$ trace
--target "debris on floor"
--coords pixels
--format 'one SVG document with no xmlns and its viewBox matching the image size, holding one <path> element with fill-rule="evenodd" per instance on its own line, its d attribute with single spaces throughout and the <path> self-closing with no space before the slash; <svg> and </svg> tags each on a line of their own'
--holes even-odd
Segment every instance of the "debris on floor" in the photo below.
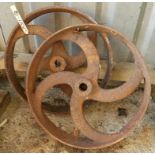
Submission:
<svg viewBox="0 0 155 155">
<path fill-rule="evenodd" d="M 37 123 L 35 120 L 29 105 L 20 100 L 19 97 L 14 94 L 13 93 L 11 103 L 8 105 L 6 110 L 0 118 L 0 122 L 3 122 L 6 118 L 6 120 L 10 120 L 0 129 L 0 152 L 64 152 L 62 153 L 71 152 L 155 152 L 155 103 L 151 100 L 148 108 L 144 118 L 141 123 L 137 125 L 136 129 L 126 138 L 118 143 L 106 148 L 95 150 L 87 150 L 75 149 L 62 144 L 58 142 L 53 139 L 47 134 L 44 131 Z M 84 109 L 86 119 L 92 127 L 101 132 L 112 133 L 116 132 L 120 130 L 122 126 L 126 124 L 137 110 L 139 105 L 138 101 L 144 93 L 139 89 L 134 93 L 124 100 L 113 103 L 100 103 L 92 101 L 90 102 L 89 106 L 85 106 Z M 75 131 L 73 122 L 70 116 L 69 112 L 61 114 L 51 113 L 49 109 L 46 113 L 50 119 L 52 121 L 63 130 L 70 132 Z M 50 95 L 51 104 L 56 100 L 54 99 L 60 97 L 61 101 L 63 97 L 66 98 L 61 93 L 53 93 L 53 95 Z M 63 100 L 68 101 L 67 98 Z"/>
</svg>

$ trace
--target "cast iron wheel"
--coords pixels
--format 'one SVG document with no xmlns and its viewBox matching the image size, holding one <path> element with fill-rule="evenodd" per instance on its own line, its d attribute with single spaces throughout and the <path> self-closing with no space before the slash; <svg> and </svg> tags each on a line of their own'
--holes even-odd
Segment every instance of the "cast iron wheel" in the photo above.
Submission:
<svg viewBox="0 0 155 155">
<path fill-rule="evenodd" d="M 132 42 L 130 41 L 120 33 L 113 29 L 108 27 L 94 24 L 83 24 L 66 28 L 57 32 L 46 40 L 39 48 L 35 54 L 31 63 L 29 66 L 26 81 L 26 93 L 31 107 L 34 115 L 37 121 L 42 128 L 53 138 L 64 144 L 77 148 L 86 149 L 93 149 L 106 147 L 118 142 L 126 137 L 130 133 L 143 117 L 145 113 L 149 103 L 150 93 L 151 89 L 150 78 L 148 73 L 147 68 L 142 57 L 140 53 Z M 89 40 L 89 39 L 80 34 L 83 31 L 92 31 L 104 33 L 108 33 L 114 36 L 126 45 L 131 51 L 133 55 L 135 62 L 135 69 L 133 74 L 127 82 L 120 86 L 116 88 L 112 89 L 105 89 L 100 87 L 98 83 L 99 69 L 100 71 L 99 62 L 99 58 L 98 53 L 95 47 Z M 92 128 L 88 123 L 85 118 L 83 114 L 83 107 L 84 101 L 88 100 L 92 100 L 104 102 L 110 102 L 119 100 L 123 99 L 132 93 L 138 86 L 144 79 L 144 94 L 142 100 L 140 100 L 140 104 L 139 108 L 132 118 L 127 124 L 123 126 L 119 132 L 110 134 L 105 133 L 101 133 Z M 76 73 L 68 71 L 59 72 L 52 74 L 47 77 L 36 87 L 36 80 L 39 69 L 39 65 L 50 45 L 61 40 L 71 40 L 80 46 L 85 54 L 87 61 L 87 68 L 85 72 L 81 74 Z M 71 116 L 76 127 L 86 138 L 74 136 L 74 134 L 69 134 L 57 127 L 49 119 L 44 113 L 42 107 L 42 102 L 44 95 L 46 91 L 53 87 L 61 84 L 65 84 L 69 85 L 72 89 L 72 93 L 71 97 L 70 106 Z M 85 87 L 82 86 L 82 91 L 81 87 L 84 83 Z M 85 40 L 85 43 L 82 41 Z M 76 32 L 78 30 L 79 33 Z"/>
</svg>

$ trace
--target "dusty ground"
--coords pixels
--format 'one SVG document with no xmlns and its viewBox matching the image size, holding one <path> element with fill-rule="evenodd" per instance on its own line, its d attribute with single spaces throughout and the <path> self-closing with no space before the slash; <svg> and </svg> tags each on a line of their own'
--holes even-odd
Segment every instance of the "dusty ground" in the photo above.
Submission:
<svg viewBox="0 0 155 155">
<path fill-rule="evenodd" d="M 13 93 L 12 96 L 12 100 L 7 109 L 0 119 L 0 123 L 5 119 L 9 120 L 4 126 L 0 128 L 0 152 L 155 152 L 155 103 L 151 102 L 149 106 L 146 114 L 143 120 L 136 128 L 127 138 L 116 144 L 112 146 L 103 149 L 95 150 L 84 150 L 74 149 L 66 146 L 57 142 L 49 137 L 38 125 L 35 120 L 29 107 L 24 103 Z M 100 103 L 94 102 L 90 105 L 86 105 L 85 110 L 86 117 L 89 123 L 97 130 L 110 133 L 118 131 L 132 116 L 136 111 L 138 107 L 138 100 L 142 95 L 142 90 L 140 89 L 133 94 L 129 97 L 119 102 L 109 104 L 105 103 Z M 59 114 L 52 114 L 49 112 L 46 114 L 60 127 L 68 132 L 72 132 L 73 124 L 69 114 L 57 115 Z M 69 99 L 66 99 L 62 93 L 53 93 L 48 100 L 54 101 L 55 98 L 65 98 L 67 103 Z"/>
</svg>

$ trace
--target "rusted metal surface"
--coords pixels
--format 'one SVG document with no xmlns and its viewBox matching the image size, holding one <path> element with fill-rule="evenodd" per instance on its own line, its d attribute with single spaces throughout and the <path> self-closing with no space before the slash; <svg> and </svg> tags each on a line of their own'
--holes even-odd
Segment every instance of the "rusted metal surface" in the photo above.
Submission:
<svg viewBox="0 0 155 155">
<path fill-rule="evenodd" d="M 142 57 L 137 49 L 131 41 L 130 41 L 120 33 L 113 29 L 108 27 L 95 24 L 84 24 L 80 25 L 69 27 L 59 31 L 50 36 L 39 48 L 35 54 L 30 64 L 28 69 L 28 73 L 26 79 L 26 94 L 32 110 L 37 121 L 42 128 L 53 138 L 66 145 L 78 148 L 85 149 L 93 149 L 106 147 L 118 142 L 127 136 L 134 128 L 140 121 L 143 117 L 146 111 L 149 101 L 151 88 L 150 79 L 146 66 Z M 127 82 L 116 88 L 112 89 L 108 89 L 102 88 L 98 83 L 99 74 L 100 66 L 100 61 L 98 53 L 93 43 L 85 36 L 80 32 L 85 31 L 94 31 L 98 33 L 106 34 L 108 33 L 115 37 L 128 47 L 132 53 L 135 61 L 135 68 L 134 72 L 131 76 Z M 131 120 L 128 121 L 126 125 L 123 126 L 121 130 L 116 133 L 101 133 L 92 128 L 86 120 L 84 116 L 84 112 L 83 107 L 85 101 L 92 100 L 103 102 L 111 102 L 123 99 L 132 93 L 133 93 L 143 79 L 144 81 L 144 94 L 140 101 L 139 107 L 137 111 L 134 115 Z M 60 67 L 58 71 L 48 76 L 37 85 L 36 81 L 37 77 L 40 72 L 40 68 L 44 66 L 41 62 L 42 62 L 46 53 L 51 47 L 51 45 L 64 40 L 69 40 L 75 43 L 80 46 L 85 55 L 87 63 L 87 69 L 81 74 L 72 72 L 67 70 L 63 70 L 67 63 L 66 59 L 62 59 L 60 55 L 59 60 L 63 63 L 56 63 Z M 75 130 L 70 134 L 59 128 L 47 117 L 42 108 L 42 102 L 44 98 L 45 93 L 50 89 L 56 86 L 65 85 L 63 84 L 69 85 L 72 90 L 71 96 L 70 105 L 71 116 L 73 120 L 75 126 Z M 49 66 L 53 71 L 53 60 L 50 59 L 51 65 Z"/>
<path fill-rule="evenodd" d="M 49 69 L 53 72 L 63 70 L 70 70 L 78 67 L 84 64 L 86 61 L 83 51 L 78 55 L 76 56 L 69 56 L 62 42 L 58 41 L 59 42 L 56 42 L 52 45 L 51 46 L 53 50 L 51 54 L 49 57 L 44 59 L 40 68 L 41 69 L 46 70 L 44 69 Z M 29 14 L 24 20 L 27 26 L 29 31 L 29 35 L 37 35 L 41 37 L 46 40 L 52 33 L 44 27 L 36 25 L 28 25 L 31 21 L 40 16 L 49 13 L 58 12 L 69 13 L 77 17 L 84 23 L 92 23 L 97 24 L 92 18 L 76 10 L 70 9 L 72 8 L 58 7 L 48 7 L 50 8 L 46 8 L 35 11 Z M 26 35 L 21 30 L 19 25 L 17 25 L 13 30 L 11 34 L 7 43 L 7 46 L 5 54 L 5 63 L 7 76 L 11 85 L 22 98 L 27 102 L 27 98 L 25 92 L 25 88 L 21 85 L 17 76 L 14 68 L 13 57 L 15 44 L 17 40 Z M 107 47 L 108 51 L 108 61 L 107 70 L 104 78 L 102 84 L 103 87 L 105 87 L 111 76 L 112 65 L 113 59 L 112 54 L 112 50 L 110 46 L 109 41 L 106 34 L 104 33 L 103 32 L 102 37 L 103 37 Z M 63 68 L 55 69 L 52 66 L 52 60 L 50 59 L 55 56 L 59 56 L 61 60 L 63 59 L 67 62 L 64 64 Z M 94 32 L 89 32 L 88 37 L 94 42 L 96 35 Z"/>
</svg>

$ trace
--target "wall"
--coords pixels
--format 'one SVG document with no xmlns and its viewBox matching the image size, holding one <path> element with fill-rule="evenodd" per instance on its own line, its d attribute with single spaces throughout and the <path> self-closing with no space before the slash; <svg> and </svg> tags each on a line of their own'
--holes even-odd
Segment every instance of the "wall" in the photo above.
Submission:
<svg viewBox="0 0 155 155">
<path fill-rule="evenodd" d="M 10 9 L 10 5 L 15 4 L 18 9 L 23 17 L 30 12 L 39 8 L 53 6 L 66 6 L 70 7 L 75 8 L 89 15 L 95 19 L 99 24 L 104 24 L 113 28 L 121 32 L 129 38 L 133 42 L 134 42 L 144 57 L 147 63 L 151 64 L 151 65 L 155 66 L 155 51 L 154 53 L 155 45 L 155 28 L 154 30 L 155 24 L 155 3 L 137 2 L 139 3 L 100 3 L 102 2 L 95 3 L 91 2 L 83 3 L 72 2 L 60 3 L 53 2 L 45 3 L 32 3 L 0 3 L 0 23 L 2 27 L 0 34 L 0 50 L 5 50 L 5 40 L 7 40 L 10 33 L 13 28 L 17 23 Z M 40 24 L 48 28 L 53 31 L 55 31 L 61 28 L 71 24 L 75 24 L 80 23 L 78 19 L 68 14 L 61 14 L 57 13 L 55 14 L 48 14 L 34 20 L 33 24 Z M 34 52 L 39 45 L 42 41 L 41 39 L 35 36 L 31 36 L 19 40 L 16 46 L 16 52 Z M 114 58 L 115 61 L 133 61 L 129 50 L 125 47 L 117 40 L 110 37 L 110 40 L 113 48 Z M 103 40 L 98 36 L 98 48 L 100 52 L 105 53 L 102 55 L 103 59 L 106 55 L 103 45 Z M 74 49 L 76 52 L 76 48 L 68 45 L 71 51 Z"/>
</svg>

